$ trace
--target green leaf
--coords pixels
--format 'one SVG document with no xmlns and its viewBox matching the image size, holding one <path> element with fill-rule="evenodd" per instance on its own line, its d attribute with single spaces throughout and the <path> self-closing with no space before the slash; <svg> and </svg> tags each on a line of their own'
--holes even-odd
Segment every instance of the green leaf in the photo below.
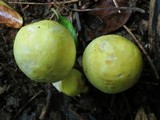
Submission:
<svg viewBox="0 0 160 120">
<path fill-rule="evenodd" d="M 72 24 L 66 17 L 59 15 L 59 19 L 58 22 L 68 29 L 68 30 L 71 34 L 74 39 L 76 46 L 77 44 L 77 36 L 74 26 Z"/>
<path fill-rule="evenodd" d="M 54 12 L 57 17 L 59 23 L 63 25 L 71 34 L 74 39 L 75 44 L 77 45 L 78 41 L 78 40 L 77 36 L 76 31 L 73 25 L 66 17 L 59 15 L 55 9 L 53 8 L 51 8 L 52 12 Z"/>
</svg>

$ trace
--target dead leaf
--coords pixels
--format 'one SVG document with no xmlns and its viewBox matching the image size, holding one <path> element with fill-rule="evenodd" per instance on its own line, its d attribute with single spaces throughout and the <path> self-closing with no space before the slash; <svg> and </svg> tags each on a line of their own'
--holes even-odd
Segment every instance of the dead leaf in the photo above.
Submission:
<svg viewBox="0 0 160 120">
<path fill-rule="evenodd" d="M 0 95 L 4 93 L 7 87 L 6 85 L 2 87 L 0 85 Z"/>
<path fill-rule="evenodd" d="M 0 23 L 4 24 L 9 27 L 16 28 L 20 28 L 22 25 L 23 24 L 23 20 L 20 14 L 15 11 L 15 10 L 10 7 L 5 3 L 4 2 L 0 1 Z"/>
<path fill-rule="evenodd" d="M 135 120 L 148 120 L 147 115 L 144 110 L 145 109 L 141 107 L 136 114 Z"/>
<path fill-rule="evenodd" d="M 118 29 L 124 25 L 128 20 L 131 15 L 131 10 L 121 10 L 120 12 L 117 10 L 100 10 L 98 11 L 94 11 L 89 13 L 94 16 L 98 16 L 103 22 L 104 24 L 102 28 L 100 30 L 101 33 L 106 34 L 113 31 Z M 115 7 L 115 3 L 114 5 L 113 0 L 100 0 L 100 3 L 95 7 L 98 8 L 106 8 Z M 128 0 L 116 0 L 117 3 L 119 7 L 127 7 L 128 5 Z"/>
<path fill-rule="evenodd" d="M 150 113 L 148 116 L 149 120 L 157 120 L 157 119 L 154 113 Z"/>
</svg>

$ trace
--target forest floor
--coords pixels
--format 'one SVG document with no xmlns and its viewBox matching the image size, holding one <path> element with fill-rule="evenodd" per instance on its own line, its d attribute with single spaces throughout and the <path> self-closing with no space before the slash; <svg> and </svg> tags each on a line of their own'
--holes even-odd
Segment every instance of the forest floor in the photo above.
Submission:
<svg viewBox="0 0 160 120">
<path fill-rule="evenodd" d="M 31 80 L 22 73 L 16 63 L 13 54 L 13 45 L 15 36 L 19 29 L 11 28 L 1 24 L 0 27 L 0 120 L 72 120 L 160 120 L 160 82 L 157 73 L 160 62 L 156 62 L 160 57 L 152 54 L 147 46 L 150 45 L 148 37 L 149 9 L 150 11 L 150 0 L 131 0 L 127 3 L 129 6 L 144 9 L 144 13 L 134 10 L 124 15 L 117 18 L 119 22 L 115 21 L 116 17 L 111 16 L 105 19 L 111 26 L 107 27 L 108 30 L 99 28 L 102 24 L 108 24 L 100 21 L 98 18 L 99 13 L 92 11 L 98 4 L 100 0 L 65 0 L 70 2 L 66 3 L 62 0 L 23 0 L 22 4 L 20 0 L 8 0 L 4 1 L 11 6 L 15 10 L 22 15 L 24 21 L 23 26 L 33 22 L 46 19 L 50 19 L 55 20 L 55 17 L 50 10 L 53 6 L 62 15 L 68 17 L 73 23 L 78 34 L 77 61 L 75 67 L 82 71 L 82 67 L 79 63 L 79 61 L 87 44 L 93 39 L 103 34 L 119 34 L 130 39 L 132 41 L 141 49 L 144 60 L 144 67 L 141 76 L 136 84 L 131 88 L 123 92 L 116 94 L 107 94 L 99 91 L 86 81 L 89 87 L 88 93 L 84 93 L 76 97 L 70 97 L 58 92 L 52 85 L 44 83 L 38 83 Z M 90 12 L 78 11 L 86 8 L 90 9 Z M 116 0 L 119 1 L 126 2 L 126 0 Z M 150 59 L 155 62 L 151 63 Z M 109 2 L 113 0 L 105 0 Z M 100 29 L 100 33 L 96 31 Z M 138 39 L 139 42 L 134 41 Z M 101 32 L 102 30 L 106 32 Z M 134 37 L 138 38 L 134 39 Z"/>
</svg>

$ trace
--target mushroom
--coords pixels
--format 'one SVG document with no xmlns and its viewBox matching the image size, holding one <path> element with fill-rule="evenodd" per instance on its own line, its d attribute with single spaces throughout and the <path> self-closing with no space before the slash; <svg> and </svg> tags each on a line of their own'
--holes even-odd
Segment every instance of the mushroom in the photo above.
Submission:
<svg viewBox="0 0 160 120">
<path fill-rule="evenodd" d="M 32 23 L 21 28 L 18 32 L 15 39 L 14 44 L 14 56 L 17 64 L 23 73 L 31 79 L 38 82 L 50 82 L 48 83 L 56 82 L 61 80 L 68 75 L 72 68 L 75 62 L 76 54 L 76 49 L 75 44 L 73 38 L 66 28 L 64 27 L 60 24 L 54 21 L 48 20 L 43 20 L 38 22 Z"/>
<path fill-rule="evenodd" d="M 106 93 L 118 93 L 123 91 L 126 90 L 134 85 L 137 81 L 141 74 L 142 69 L 143 65 L 143 62 L 141 53 L 137 46 L 127 39 L 121 36 L 117 35 L 105 35 L 97 38 L 92 41 L 86 48 L 83 54 L 82 63 L 85 75 L 93 86 L 94 86 L 98 89 Z"/>
</svg>

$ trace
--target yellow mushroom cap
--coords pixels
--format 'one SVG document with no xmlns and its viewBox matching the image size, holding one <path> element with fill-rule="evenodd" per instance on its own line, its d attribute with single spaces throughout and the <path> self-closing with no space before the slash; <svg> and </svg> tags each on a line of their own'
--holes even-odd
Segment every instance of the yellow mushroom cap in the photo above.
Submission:
<svg viewBox="0 0 160 120">
<path fill-rule="evenodd" d="M 16 62 L 21 70 L 25 74 L 31 79 L 40 82 L 56 82 L 62 79 L 66 76 L 67 76 L 70 71 L 72 68 L 75 62 L 76 52 L 75 44 L 73 39 L 71 35 L 68 31 L 68 30 L 58 23 L 54 21 L 48 20 L 41 20 L 43 21 L 36 22 L 25 26 L 20 29 L 17 34 L 14 43 L 14 55 Z"/>
<path fill-rule="evenodd" d="M 84 52 L 82 61 L 83 67 L 85 74 L 92 85 L 96 87 L 98 89 L 106 93 L 118 93 L 123 91 L 126 90 L 134 85 L 137 81 L 141 73 L 143 64 L 142 56 L 140 51 L 137 46 L 125 38 L 121 36 L 117 35 L 107 35 L 96 38 L 92 41 L 86 48 Z"/>
<path fill-rule="evenodd" d="M 76 69 L 72 69 L 70 73 L 61 81 L 54 83 L 53 82 L 53 86 L 60 92 L 64 92 L 63 93 L 69 96 L 76 96 L 83 92 L 85 92 L 86 89 L 85 82 L 82 78 L 82 76 L 81 72 Z"/>
</svg>

